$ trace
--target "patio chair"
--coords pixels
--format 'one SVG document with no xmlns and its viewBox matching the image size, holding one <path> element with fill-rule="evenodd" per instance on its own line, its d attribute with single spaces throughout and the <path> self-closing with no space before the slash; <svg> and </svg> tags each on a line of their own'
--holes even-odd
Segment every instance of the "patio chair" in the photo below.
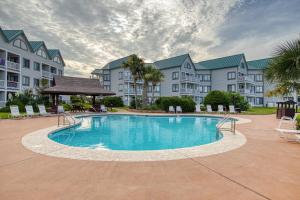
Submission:
<svg viewBox="0 0 300 200">
<path fill-rule="evenodd" d="M 65 112 L 63 106 L 59 106 L 58 105 L 57 110 L 58 115 L 60 113 L 64 113 Z"/>
<path fill-rule="evenodd" d="M 31 117 L 36 116 L 36 113 L 34 113 L 32 105 L 26 105 L 25 108 L 26 112 L 26 116 Z"/>
<path fill-rule="evenodd" d="M 175 110 L 173 106 L 169 106 L 169 112 L 170 112 L 173 113 L 171 112 L 175 113 Z"/>
<path fill-rule="evenodd" d="M 195 107 L 195 111 L 196 113 L 200 113 L 201 112 L 201 108 L 200 105 L 196 105 Z"/>
<path fill-rule="evenodd" d="M 212 112 L 212 108 L 211 105 L 207 105 L 206 108 L 207 108 L 207 112 Z"/>
<path fill-rule="evenodd" d="M 105 106 L 106 105 L 100 105 L 100 112 L 107 112 L 107 110 Z"/>
<path fill-rule="evenodd" d="M 235 106 L 233 105 L 229 105 L 229 113 L 236 113 L 235 108 Z"/>
<path fill-rule="evenodd" d="M 11 112 L 10 116 L 13 118 L 19 118 L 24 116 L 20 114 L 18 106 L 13 105 L 11 106 L 10 107 L 10 112 Z"/>
<path fill-rule="evenodd" d="M 282 138 L 284 138 L 288 141 L 293 141 L 300 142 L 300 130 L 296 130 L 296 122 L 297 114 L 295 114 L 294 118 L 288 117 L 285 116 L 281 118 L 279 123 L 278 128 L 274 129 L 277 130 L 280 134 L 278 135 Z M 282 128 L 283 124 L 288 124 L 288 128 Z"/>
<path fill-rule="evenodd" d="M 38 105 L 39 113 L 41 116 L 50 116 L 50 115 L 46 110 L 45 106 L 41 104 L 42 105 Z"/>
<path fill-rule="evenodd" d="M 224 113 L 224 109 L 223 105 L 218 105 L 218 112 L 220 113 Z"/>
<path fill-rule="evenodd" d="M 176 113 L 182 113 L 182 109 L 181 106 L 176 106 Z"/>
</svg>

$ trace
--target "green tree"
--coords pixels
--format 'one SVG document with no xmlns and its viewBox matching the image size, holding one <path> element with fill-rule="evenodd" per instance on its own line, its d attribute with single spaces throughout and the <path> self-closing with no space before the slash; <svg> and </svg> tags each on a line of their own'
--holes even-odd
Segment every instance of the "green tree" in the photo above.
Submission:
<svg viewBox="0 0 300 200">
<path fill-rule="evenodd" d="M 151 104 L 153 104 L 154 96 L 154 90 L 157 85 L 164 80 L 164 74 L 158 69 L 154 68 L 152 71 L 151 76 L 151 80 L 150 78 L 152 85 L 152 95 Z"/>
<path fill-rule="evenodd" d="M 125 62 L 123 62 L 122 66 L 124 69 L 128 69 L 131 73 L 132 79 L 133 77 L 133 82 L 135 101 L 137 101 L 137 82 L 138 80 L 142 80 L 143 76 L 144 69 L 145 65 L 143 59 L 139 58 L 137 55 L 133 54 L 134 55 L 129 56 L 127 61 Z M 137 108 L 137 102 L 135 102 L 136 110 Z"/>
<path fill-rule="evenodd" d="M 274 52 L 274 56 L 267 67 L 265 71 L 265 78 L 271 83 L 277 84 L 274 90 L 268 92 L 268 96 L 282 95 L 286 95 L 290 94 L 294 91 L 294 99 L 297 103 L 297 97 L 300 90 L 300 82 L 299 84 L 300 76 L 300 39 L 296 39 L 298 40 L 288 41 L 285 43 L 280 45 L 276 48 Z"/>
</svg>

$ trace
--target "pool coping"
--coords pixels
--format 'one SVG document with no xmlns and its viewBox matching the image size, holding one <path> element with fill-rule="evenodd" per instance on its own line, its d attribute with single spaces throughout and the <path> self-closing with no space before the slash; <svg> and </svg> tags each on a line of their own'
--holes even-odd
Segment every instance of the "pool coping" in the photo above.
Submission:
<svg viewBox="0 0 300 200">
<path fill-rule="evenodd" d="M 207 144 L 197 146 L 182 148 L 162 150 L 133 151 L 117 150 L 111 150 L 103 148 L 97 148 L 93 149 L 80 147 L 72 147 L 58 143 L 48 138 L 48 134 L 60 130 L 75 126 L 81 123 L 78 119 L 75 124 L 70 126 L 53 126 L 35 131 L 25 135 L 22 139 L 22 144 L 28 149 L 36 153 L 54 157 L 84 160 L 105 161 L 129 161 L 133 162 L 142 161 L 152 161 L 173 160 L 208 156 L 227 152 L 239 148 L 245 144 L 247 140 L 245 136 L 237 130 L 234 135 L 232 132 L 225 130 L 220 130 L 223 136 L 220 140 Z M 124 112 L 122 113 L 89 114 L 78 115 L 75 117 L 114 115 L 130 115 L 153 116 L 182 116 L 215 117 L 222 117 L 222 115 L 194 114 L 175 114 L 141 113 L 128 113 Z M 237 119 L 236 124 L 250 123 L 251 120 L 230 115 L 230 117 L 236 119 Z M 225 127 L 230 125 L 230 123 L 224 123 Z"/>
</svg>

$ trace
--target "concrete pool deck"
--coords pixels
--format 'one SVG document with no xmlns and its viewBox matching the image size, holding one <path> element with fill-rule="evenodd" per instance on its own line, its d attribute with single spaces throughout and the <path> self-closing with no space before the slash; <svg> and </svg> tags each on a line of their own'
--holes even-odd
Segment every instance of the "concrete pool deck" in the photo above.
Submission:
<svg viewBox="0 0 300 200">
<path fill-rule="evenodd" d="M 300 144 L 286 142 L 280 138 L 274 129 L 278 123 L 274 115 L 258 116 L 244 116 L 240 116 L 252 120 L 251 123 L 237 125 L 237 130 L 243 133 L 247 139 L 247 143 L 238 149 L 215 155 L 168 161 L 140 162 L 118 162 L 77 160 L 52 157 L 35 153 L 25 148 L 21 142 L 23 136 L 34 131 L 56 125 L 57 117 L 40 118 L 17 120 L 0 120 L 0 199 L 123 199 L 260 199 L 300 199 Z"/>
</svg>

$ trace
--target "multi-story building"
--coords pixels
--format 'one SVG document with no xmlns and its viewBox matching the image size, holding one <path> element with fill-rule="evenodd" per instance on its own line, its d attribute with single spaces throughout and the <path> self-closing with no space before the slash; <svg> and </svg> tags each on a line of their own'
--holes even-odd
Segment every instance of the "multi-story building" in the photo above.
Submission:
<svg viewBox="0 0 300 200">
<path fill-rule="evenodd" d="M 45 79 L 48 86 L 52 86 L 53 75 L 64 75 L 64 68 L 65 64 L 60 52 L 58 49 L 48 49 L 43 41 L 29 41 L 23 30 L 4 30 L 0 28 L 0 107 L 5 105 L 6 101 L 17 92 L 23 91 L 30 88 L 35 93 L 35 89 L 41 85 L 41 80 Z"/>
<path fill-rule="evenodd" d="M 274 86 L 266 82 L 264 78 L 264 71 L 270 59 L 266 59 L 247 61 L 244 54 L 233 55 L 225 57 L 202 61 L 194 63 L 188 53 L 183 55 L 156 61 L 153 63 L 148 63 L 159 69 L 164 75 L 164 79 L 159 85 L 154 88 L 150 85 L 147 92 L 151 94 L 153 89 L 155 98 L 159 96 L 191 96 L 196 103 L 202 103 L 208 92 L 212 90 L 216 90 L 238 92 L 247 99 L 249 103 L 255 106 L 273 105 L 280 99 L 276 98 L 270 98 L 265 95 L 266 92 L 274 87 Z M 106 89 L 115 92 L 117 96 L 122 97 L 125 104 L 129 104 L 134 95 L 134 91 L 130 72 L 122 67 L 122 63 L 128 60 L 128 56 L 106 64 L 103 68 L 92 71 L 92 78 L 99 78 Z M 137 87 L 137 95 L 142 95 L 143 86 L 143 82 L 139 80 Z M 151 99 L 151 95 L 148 95 Z"/>
</svg>

